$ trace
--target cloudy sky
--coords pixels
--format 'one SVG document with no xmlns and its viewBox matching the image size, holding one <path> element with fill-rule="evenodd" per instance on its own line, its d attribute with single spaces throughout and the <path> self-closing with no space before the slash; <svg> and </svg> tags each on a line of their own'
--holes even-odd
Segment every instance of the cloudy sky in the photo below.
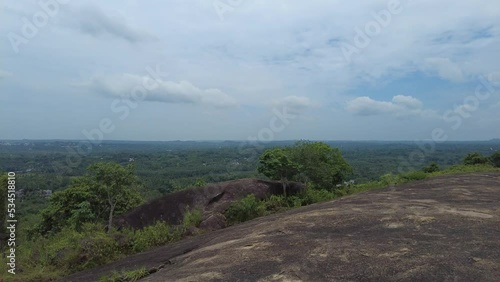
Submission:
<svg viewBox="0 0 500 282">
<path fill-rule="evenodd" d="M 294 139 L 327 140 L 415 140 L 430 139 L 438 131 L 449 140 L 480 140 L 500 137 L 500 2 L 496 0 L 403 0 L 338 1 L 332 0 L 170 0 L 126 1 L 66 0 L 18 1 L 0 1 L 0 139 L 70 139 L 101 138 L 111 140 L 273 140 Z"/>
</svg>

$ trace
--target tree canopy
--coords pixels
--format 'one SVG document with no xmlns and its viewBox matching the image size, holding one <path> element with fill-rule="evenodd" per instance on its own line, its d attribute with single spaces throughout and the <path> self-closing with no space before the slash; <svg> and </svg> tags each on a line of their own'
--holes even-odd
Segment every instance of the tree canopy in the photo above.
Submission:
<svg viewBox="0 0 500 282">
<path fill-rule="evenodd" d="M 134 166 L 130 164 L 126 166 L 122 166 L 116 163 L 97 163 L 88 167 L 86 176 L 75 179 L 70 187 L 62 191 L 57 192 L 52 195 L 49 201 L 49 206 L 42 211 L 42 221 L 36 230 L 42 234 L 59 231 L 66 226 L 70 226 L 77 229 L 85 222 L 95 222 L 107 220 L 109 230 L 111 229 L 113 217 L 141 204 L 143 200 L 136 188 L 137 180 L 134 174 Z"/>
<path fill-rule="evenodd" d="M 489 162 L 488 158 L 479 153 L 475 152 L 472 153 L 470 153 L 464 158 L 463 162 L 466 166 L 467 165 L 485 164 L 490 163 Z"/>
<path fill-rule="evenodd" d="M 290 148 L 275 148 L 266 150 L 260 157 L 259 160 L 260 164 L 258 167 L 258 172 L 263 174 L 271 179 L 276 180 L 280 180 L 283 184 L 283 192 L 286 197 L 286 187 L 288 180 L 289 180 L 296 176 L 299 171 L 299 165 L 291 160 Z"/>
<path fill-rule="evenodd" d="M 258 172 L 274 180 L 279 180 L 285 183 L 286 181 L 293 180 L 309 183 L 318 188 L 332 189 L 337 184 L 343 181 L 352 171 L 351 166 L 346 162 L 338 148 L 334 148 L 322 142 L 300 141 L 291 147 L 267 149 L 259 158 L 259 163 Z"/>
<path fill-rule="evenodd" d="M 304 182 L 309 182 L 317 188 L 322 188 L 329 189 L 342 182 L 352 172 L 352 168 L 343 157 L 341 152 L 338 148 L 334 148 L 325 143 L 321 142 L 299 141 L 291 148 L 292 158 L 293 161 L 299 164 L 300 172 L 297 180 Z"/>
</svg>

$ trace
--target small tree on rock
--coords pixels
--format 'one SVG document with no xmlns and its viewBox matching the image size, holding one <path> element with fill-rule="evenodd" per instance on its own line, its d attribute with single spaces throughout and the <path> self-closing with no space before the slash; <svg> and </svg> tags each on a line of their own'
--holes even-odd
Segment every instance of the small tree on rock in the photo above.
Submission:
<svg viewBox="0 0 500 282">
<path fill-rule="evenodd" d="M 309 182 L 315 186 L 313 187 L 324 189 L 332 189 L 339 183 L 345 180 L 348 175 L 352 172 L 352 168 L 343 157 L 341 152 L 338 148 L 334 148 L 323 142 L 299 141 L 291 148 L 292 156 L 292 160 L 300 165 L 300 171 L 299 180 L 305 182 Z"/>
<path fill-rule="evenodd" d="M 290 157 L 290 153 L 289 149 L 279 148 L 267 149 L 260 157 L 259 160 L 258 172 L 263 174 L 271 179 L 281 181 L 283 188 L 283 192 L 286 197 L 286 189 L 289 180 L 293 178 L 299 172 L 299 168 L 298 164 L 292 161 Z"/>
</svg>

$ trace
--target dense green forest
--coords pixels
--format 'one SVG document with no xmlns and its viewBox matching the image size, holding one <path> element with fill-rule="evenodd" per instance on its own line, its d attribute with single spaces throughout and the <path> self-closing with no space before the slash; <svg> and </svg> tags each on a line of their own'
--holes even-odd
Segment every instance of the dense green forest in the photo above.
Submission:
<svg viewBox="0 0 500 282">
<path fill-rule="evenodd" d="M 149 197 L 153 197 L 192 185 L 199 181 L 207 183 L 256 176 L 258 158 L 264 150 L 271 147 L 292 145 L 293 141 L 270 142 L 263 144 L 251 144 L 247 142 L 228 141 L 218 142 L 173 141 L 169 142 L 105 142 L 93 147 L 91 151 L 84 154 L 78 153 L 79 141 L 25 141 L 0 141 L 0 171 L 13 171 L 19 176 L 18 189 L 22 189 L 28 194 L 41 190 L 60 190 L 68 186 L 72 177 L 81 176 L 89 165 L 103 161 L 111 161 L 123 164 L 130 162 L 135 162 L 137 173 Z M 467 153 L 474 152 L 489 155 L 500 149 L 500 141 L 493 140 L 488 142 L 449 142 L 436 144 L 430 143 L 398 142 L 344 141 L 331 141 L 326 143 L 341 150 L 344 157 L 353 168 L 350 178 L 359 183 L 375 180 L 381 175 L 391 172 L 396 173 L 398 169 L 407 170 L 419 169 L 432 162 L 436 163 L 441 167 L 446 167 L 460 162 Z"/>
</svg>

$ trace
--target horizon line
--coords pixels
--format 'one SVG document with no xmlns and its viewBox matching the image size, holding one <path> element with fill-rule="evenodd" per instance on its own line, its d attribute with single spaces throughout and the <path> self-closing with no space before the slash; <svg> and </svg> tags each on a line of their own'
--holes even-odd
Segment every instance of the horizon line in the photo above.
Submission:
<svg viewBox="0 0 500 282">
<path fill-rule="evenodd" d="M 58 141 L 74 142 L 87 141 L 92 143 L 115 142 L 237 142 L 260 143 L 287 142 L 307 141 L 320 142 L 414 142 L 433 141 L 432 139 L 425 139 L 413 140 L 405 139 L 395 140 L 373 139 L 302 139 L 280 139 L 268 141 L 233 139 L 186 139 L 156 140 L 148 140 L 114 139 L 107 139 L 98 141 L 85 139 L 66 139 L 62 138 L 44 139 L 28 139 L 24 138 L 22 139 L 0 139 L 0 142 L 19 141 L 34 141 L 38 142 L 45 141 L 53 142 Z M 500 141 L 500 138 L 493 138 L 489 139 L 464 140 L 456 139 L 458 140 L 434 141 L 436 143 L 457 142 L 481 142 Z"/>
</svg>

